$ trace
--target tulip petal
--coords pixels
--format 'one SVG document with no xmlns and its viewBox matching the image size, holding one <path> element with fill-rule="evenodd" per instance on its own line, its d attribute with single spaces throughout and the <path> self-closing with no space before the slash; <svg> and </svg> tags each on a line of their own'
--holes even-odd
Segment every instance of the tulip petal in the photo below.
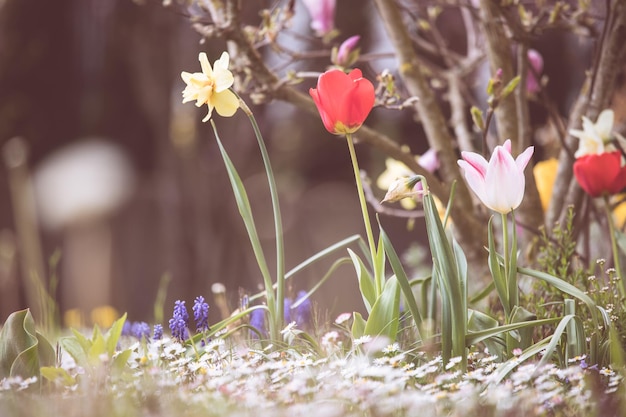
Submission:
<svg viewBox="0 0 626 417">
<path fill-rule="evenodd" d="M 486 206 L 487 200 L 485 178 L 484 174 L 475 168 L 475 166 L 465 160 L 458 160 L 457 163 L 463 170 L 466 181 L 471 189 Z"/>
<path fill-rule="evenodd" d="M 531 159 L 534 152 L 534 147 L 530 146 L 515 159 L 516 165 L 520 172 L 523 172 Z"/>
<path fill-rule="evenodd" d="M 488 165 L 485 181 L 487 185 L 486 189 L 488 201 L 486 205 L 490 208 L 501 213 L 507 213 L 518 206 L 521 202 L 523 197 L 525 185 L 525 180 L 523 172 L 518 170 L 516 163 L 512 156 L 504 146 L 497 146 L 494 151 Z"/>
<path fill-rule="evenodd" d="M 485 158 L 481 155 L 477 153 L 465 151 L 461 153 L 463 160 L 470 165 L 482 175 L 482 177 L 485 177 L 487 169 L 488 163 Z"/>
</svg>

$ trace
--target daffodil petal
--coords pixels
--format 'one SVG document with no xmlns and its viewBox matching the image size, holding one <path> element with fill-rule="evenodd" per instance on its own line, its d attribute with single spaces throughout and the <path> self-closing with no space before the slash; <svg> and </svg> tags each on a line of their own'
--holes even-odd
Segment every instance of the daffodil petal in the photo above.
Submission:
<svg viewBox="0 0 626 417">
<path fill-rule="evenodd" d="M 232 116 L 236 112 L 239 107 L 239 100 L 233 92 L 229 90 L 225 90 L 223 91 L 214 93 L 212 99 L 212 103 L 215 107 L 215 109 L 219 115 L 224 117 L 228 117 Z"/>
<path fill-rule="evenodd" d="M 202 71 L 208 78 L 209 79 L 213 78 L 213 71 L 210 64 L 207 56 L 206 53 L 202 52 L 199 55 L 199 60 L 201 65 Z"/>
</svg>

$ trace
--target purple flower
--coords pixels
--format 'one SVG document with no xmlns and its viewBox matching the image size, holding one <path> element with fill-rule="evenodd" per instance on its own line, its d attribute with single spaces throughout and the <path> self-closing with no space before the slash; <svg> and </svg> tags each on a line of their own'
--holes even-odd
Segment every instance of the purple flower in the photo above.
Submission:
<svg viewBox="0 0 626 417">
<path fill-rule="evenodd" d="M 284 322 L 288 324 L 292 321 L 294 320 L 291 313 L 291 305 L 293 304 L 293 300 L 290 298 L 285 298 L 284 301 Z"/>
<path fill-rule="evenodd" d="M 199 296 L 195 298 L 193 307 L 192 308 L 194 316 L 194 320 L 196 324 L 196 332 L 202 332 L 209 330 L 208 319 L 208 315 L 209 305 L 205 301 L 204 296 Z"/>
<path fill-rule="evenodd" d="M 336 0 L 303 0 L 303 2 L 309 12 L 312 20 L 311 23 L 311 28 L 315 31 L 318 36 L 323 36 L 334 30 L 334 17 L 336 4 Z"/>
<path fill-rule="evenodd" d="M 150 339 L 150 326 L 145 322 L 133 322 L 130 329 L 132 336 L 133 336 L 140 340 L 145 337 L 146 341 Z"/>
<path fill-rule="evenodd" d="M 261 335 L 266 336 L 265 312 L 263 309 L 254 309 L 250 314 L 250 326 L 258 330 Z M 258 334 L 255 332 L 251 332 L 251 338 L 258 338 Z"/>
<path fill-rule="evenodd" d="M 526 88 L 529 93 L 537 93 L 540 89 L 540 83 L 537 77 L 538 75 L 540 77 L 543 70 L 544 64 L 543 58 L 539 52 L 533 49 L 529 49 L 527 53 L 528 61 L 530 65 L 530 68 L 528 68 L 526 80 Z"/>
<path fill-rule="evenodd" d="M 163 326 L 160 324 L 155 324 L 154 327 L 153 339 L 156 340 L 161 340 L 163 336 Z"/>
<path fill-rule="evenodd" d="M 295 319 L 296 323 L 299 327 L 303 327 L 307 326 L 311 324 L 312 308 L 311 301 L 309 297 L 296 307 L 295 315 Z M 297 295 L 297 299 L 298 301 L 302 299 L 307 295 L 306 291 L 299 291 Z"/>
<path fill-rule="evenodd" d="M 360 35 L 355 35 L 345 40 L 339 47 L 336 55 L 334 64 L 341 67 L 346 67 L 350 66 L 353 62 L 352 57 L 352 53 L 355 49 L 360 39 Z"/>
<path fill-rule="evenodd" d="M 132 322 L 126 320 L 123 325 L 121 335 L 124 336 L 131 336 L 132 334 L 131 332 Z"/>
<path fill-rule="evenodd" d="M 169 327 L 173 337 L 177 339 L 181 342 L 187 340 L 189 336 L 187 328 L 189 317 L 184 301 L 177 300 L 175 304 L 172 317 L 169 321 Z"/>
</svg>

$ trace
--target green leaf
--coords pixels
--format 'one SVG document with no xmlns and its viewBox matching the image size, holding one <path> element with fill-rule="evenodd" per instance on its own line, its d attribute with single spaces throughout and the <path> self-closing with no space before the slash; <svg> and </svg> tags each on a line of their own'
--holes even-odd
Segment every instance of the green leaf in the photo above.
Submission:
<svg viewBox="0 0 626 417">
<path fill-rule="evenodd" d="M 477 107 L 476 106 L 472 106 L 470 111 L 472 119 L 475 125 L 480 131 L 484 131 L 485 127 L 482 111 Z"/>
<path fill-rule="evenodd" d="M 63 368 L 57 367 L 41 367 L 40 371 L 42 376 L 51 382 L 55 382 L 59 380 L 65 387 L 70 387 L 76 384 L 77 382 L 75 378 L 69 374 L 69 372 Z"/>
<path fill-rule="evenodd" d="M 537 319 L 537 316 L 524 308 L 520 306 L 514 306 L 509 321 L 512 325 L 514 323 L 531 322 Z M 518 337 L 516 337 L 517 342 L 518 340 L 517 346 L 523 350 L 529 347 L 532 343 L 532 338 L 533 332 L 532 328 L 522 327 L 517 332 Z"/>
<path fill-rule="evenodd" d="M 29 309 L 25 309 L 12 313 L 5 322 L 0 333 L 0 378 L 15 376 L 26 378 L 40 375 L 40 367 L 54 364 L 55 353 L 53 348 L 43 336 L 36 331 L 34 321 Z"/>
<path fill-rule="evenodd" d="M 503 99 L 505 98 L 513 92 L 518 85 L 520 81 L 521 77 L 519 75 L 510 80 L 509 82 L 503 89 L 500 95 L 500 98 Z"/>
<path fill-rule="evenodd" d="M 614 327 L 610 327 L 610 351 L 611 365 L 613 369 L 618 370 L 623 370 L 626 364 L 625 359 L 625 355 L 619 335 L 617 331 Z"/>
<path fill-rule="evenodd" d="M 444 349 L 442 356 L 445 364 L 451 354 L 462 358 L 462 370 L 467 366 L 467 353 L 465 347 L 465 338 L 467 330 L 467 323 L 466 296 L 463 282 L 465 278 L 461 276 L 457 265 L 462 266 L 464 255 L 456 254 L 449 242 L 438 213 L 436 206 L 430 193 L 426 193 L 423 197 L 424 214 L 429 242 L 433 260 L 433 276 L 436 280 L 440 292 L 442 309 L 442 345 Z M 446 350 L 451 346 L 451 352 Z"/>
<path fill-rule="evenodd" d="M 122 372 L 126 367 L 128 360 L 133 352 L 130 349 L 126 349 L 126 350 L 119 352 L 113 359 L 112 365 L 112 369 L 116 372 Z"/>
<path fill-rule="evenodd" d="M 399 313 L 400 287 L 395 276 L 391 276 L 385 283 L 383 291 L 381 295 L 376 301 L 367 319 L 364 331 L 364 335 L 376 336 L 383 335 L 389 337 L 390 341 L 395 341 L 399 324 Z"/>
<path fill-rule="evenodd" d="M 76 329 L 71 329 L 76 341 L 82 349 L 85 354 L 87 354 L 87 353 L 91 347 L 92 343 L 89 339 Z"/>
<path fill-rule="evenodd" d="M 506 317 L 509 317 L 510 313 L 506 277 L 504 276 L 503 269 L 499 262 L 499 257 L 496 250 L 493 229 L 493 215 L 488 222 L 488 250 L 489 248 L 488 263 L 489 267 L 496 290 L 504 310 Z"/>
<path fill-rule="evenodd" d="M 84 348 L 76 337 L 67 337 L 60 339 L 61 345 L 68 354 L 70 354 L 77 364 L 85 369 L 89 365 L 87 357 L 87 353 L 89 350 L 89 348 L 85 349 Z"/>
<path fill-rule="evenodd" d="M 368 315 L 371 311 L 373 306 L 376 301 L 376 291 L 372 277 L 359 256 L 350 249 L 347 249 L 355 269 L 359 285 L 361 295 L 363 299 Z"/>
<path fill-rule="evenodd" d="M 355 339 L 362 337 L 365 333 L 365 329 L 366 323 L 362 316 L 359 312 L 353 312 L 353 322 L 351 330 L 352 336 Z"/>
<path fill-rule="evenodd" d="M 87 354 L 88 359 L 90 363 L 94 364 L 98 363 L 101 359 L 101 355 L 107 355 L 107 348 L 105 340 L 97 324 L 94 328 L 94 333 L 91 346 Z"/>
<path fill-rule="evenodd" d="M 104 338 L 105 339 L 106 351 L 109 357 L 112 357 L 115 352 L 120 337 L 127 317 L 127 312 L 122 317 L 114 322 L 111 327 L 107 332 Z"/>
<path fill-rule="evenodd" d="M 493 335 L 480 340 L 475 339 L 473 340 L 469 337 L 474 337 L 481 332 L 497 329 L 499 324 L 497 320 L 480 311 L 469 309 L 468 312 L 468 335 L 466 338 L 466 345 L 470 346 L 481 341 L 485 344 L 490 354 L 499 356 L 497 357 L 501 359 L 505 359 L 505 345 L 503 337 L 498 337 L 499 333 Z"/>
<path fill-rule="evenodd" d="M 214 132 L 219 149 L 226 168 L 238 209 L 243 221 L 258 265 L 263 277 L 269 305 L 274 303 L 272 280 L 258 234 L 248 196 L 242 181 L 236 169 L 224 147 L 214 126 Z"/>
<path fill-rule="evenodd" d="M 388 236 L 381 226 L 380 229 L 380 235 L 382 239 L 385 251 L 387 252 L 387 257 L 407 303 L 410 312 L 416 326 L 418 339 L 421 340 L 420 332 L 422 329 L 422 318 L 417 305 L 410 283 L 399 258 Z"/>
</svg>

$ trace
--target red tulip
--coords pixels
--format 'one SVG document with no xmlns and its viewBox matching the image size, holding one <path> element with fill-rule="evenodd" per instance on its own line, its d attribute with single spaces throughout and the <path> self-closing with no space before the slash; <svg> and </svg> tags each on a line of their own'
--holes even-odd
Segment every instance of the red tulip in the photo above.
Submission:
<svg viewBox="0 0 626 417">
<path fill-rule="evenodd" d="M 574 173 L 581 187 L 592 197 L 597 197 L 606 194 L 612 195 L 617 193 L 626 187 L 626 166 L 622 166 L 622 156 L 620 151 L 614 151 L 597 154 L 588 154 L 581 157 L 576 160 L 573 166 Z"/>
<path fill-rule="evenodd" d="M 360 69 L 353 69 L 349 74 L 337 69 L 332 69 L 320 75 L 318 81 L 317 88 L 309 91 L 317 107 L 325 127 L 331 133 L 338 135 L 353 133 L 360 128 L 374 105 L 375 97 L 374 87 L 370 81 L 362 77 Z"/>
</svg>

